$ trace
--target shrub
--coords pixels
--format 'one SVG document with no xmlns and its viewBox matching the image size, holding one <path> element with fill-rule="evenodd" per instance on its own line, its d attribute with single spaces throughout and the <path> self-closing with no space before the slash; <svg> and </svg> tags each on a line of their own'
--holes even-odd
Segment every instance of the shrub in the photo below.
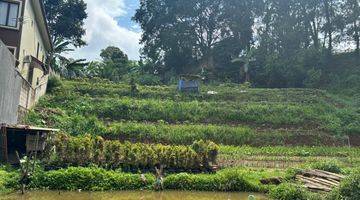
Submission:
<svg viewBox="0 0 360 200">
<path fill-rule="evenodd" d="M 276 200 L 307 200 L 307 192 L 301 187 L 297 185 L 289 183 L 283 183 L 278 186 L 271 189 L 269 193 L 270 198 Z"/>
<path fill-rule="evenodd" d="M 143 180 L 140 174 L 133 174 L 93 167 L 83 168 L 85 167 L 68 167 L 70 168 L 50 171 L 37 171 L 32 177 L 29 187 L 36 189 L 67 190 L 76 190 L 80 189 L 90 191 L 121 190 L 128 190 L 151 189 L 153 188 L 155 181 L 155 176 L 151 174 L 144 174 L 146 181 Z M 218 172 L 215 174 L 192 174 L 186 173 L 172 174 L 165 176 L 163 184 L 165 189 L 184 190 L 211 191 L 227 191 L 250 192 L 260 192 L 260 183 L 258 179 L 263 176 L 264 173 L 259 171 L 251 171 L 244 169 L 227 169 Z"/>
<path fill-rule="evenodd" d="M 15 189 L 19 186 L 18 183 L 19 176 L 18 173 L 14 172 L 15 171 L 10 172 L 2 169 L 0 169 L 0 194 L 4 192 L 7 192 L 13 189 Z"/>
<path fill-rule="evenodd" d="M 215 163 L 218 152 L 218 146 L 212 142 L 208 141 L 195 141 L 193 147 L 185 146 L 175 146 L 156 144 L 131 143 L 129 142 L 122 143 L 118 141 L 106 141 L 99 137 L 93 138 L 89 135 L 74 137 L 69 136 L 65 134 L 58 134 L 52 141 L 51 146 L 55 146 L 55 151 L 49 150 L 44 160 L 50 166 L 88 166 L 94 164 L 111 169 L 116 169 L 121 168 L 133 171 L 138 169 L 151 170 L 159 164 L 165 165 L 167 169 L 178 170 L 208 170 L 210 167 L 210 163 Z"/>
<path fill-rule="evenodd" d="M 53 190 L 76 190 L 80 189 L 90 191 L 117 190 L 131 190 L 148 188 L 154 183 L 155 179 L 154 175 L 147 174 L 145 175 L 146 179 L 146 182 L 144 182 L 139 174 L 129 174 L 113 171 L 107 171 L 103 169 L 94 167 L 89 168 L 77 167 L 70 167 L 70 168 L 53 171 L 43 172 L 39 172 L 33 175 L 30 187 L 35 188 L 45 188 Z"/>
<path fill-rule="evenodd" d="M 341 182 L 339 189 L 335 190 L 329 195 L 328 199 L 331 200 L 359 200 L 360 198 L 360 170 L 354 172 L 354 173 L 350 175 Z"/>
<path fill-rule="evenodd" d="M 338 161 L 334 160 L 328 160 L 324 161 L 316 162 L 310 165 L 311 168 L 316 169 L 317 169 L 334 173 L 342 173 L 342 168 L 341 170 L 340 163 Z"/>
<path fill-rule="evenodd" d="M 246 175 L 248 171 L 244 170 L 236 169 L 229 169 L 223 170 L 215 174 L 193 174 L 183 173 L 171 175 L 167 176 L 164 181 L 164 187 L 167 189 L 195 190 L 202 191 L 234 191 L 251 192 L 255 192 L 260 190 L 259 186 L 251 182 L 251 177 L 247 177 Z M 252 173 L 257 174 L 257 171 Z"/>
<path fill-rule="evenodd" d="M 62 82 L 60 78 L 57 76 L 50 76 L 48 80 L 47 88 L 47 92 L 51 93 L 56 89 L 61 87 L 62 86 Z"/>
</svg>

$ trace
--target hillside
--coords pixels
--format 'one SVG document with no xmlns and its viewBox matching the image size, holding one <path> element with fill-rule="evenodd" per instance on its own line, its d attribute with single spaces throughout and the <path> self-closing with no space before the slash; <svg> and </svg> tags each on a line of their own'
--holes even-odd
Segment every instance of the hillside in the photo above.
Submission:
<svg viewBox="0 0 360 200">
<path fill-rule="evenodd" d="M 60 128 L 64 131 L 73 135 L 89 134 L 102 136 L 107 139 L 114 139 L 171 144 L 190 144 L 196 139 L 208 139 L 223 145 L 249 145 L 253 146 L 276 145 L 313 145 L 342 146 L 349 144 L 348 135 L 352 145 L 358 145 L 358 136 L 360 132 L 360 117 L 359 110 L 351 100 L 339 97 L 322 90 L 304 89 L 250 89 L 240 85 L 202 86 L 200 94 L 181 94 L 176 91 L 176 86 L 139 86 L 138 94 L 131 94 L 129 84 L 117 84 L 96 80 L 79 80 L 77 81 L 63 81 L 63 85 L 47 95 L 29 115 L 27 121 L 32 124 Z M 214 91 L 218 94 L 211 95 L 207 92 Z"/>
</svg>

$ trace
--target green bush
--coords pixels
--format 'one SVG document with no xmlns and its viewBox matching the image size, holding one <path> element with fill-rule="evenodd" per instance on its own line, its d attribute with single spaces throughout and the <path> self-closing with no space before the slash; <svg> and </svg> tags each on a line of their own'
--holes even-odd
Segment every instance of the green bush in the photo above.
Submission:
<svg viewBox="0 0 360 200">
<path fill-rule="evenodd" d="M 100 168 L 96 168 L 70 167 L 66 169 L 62 169 L 54 171 L 43 172 L 39 172 L 33 175 L 31 180 L 30 187 L 39 189 L 44 188 L 52 190 L 76 190 L 80 189 L 90 191 L 117 190 L 132 190 L 150 188 L 154 182 L 156 178 L 152 175 L 148 174 L 145 175 L 146 179 L 146 183 L 142 180 L 140 174 L 129 174 L 120 172 L 112 171 L 107 171 Z"/>
<path fill-rule="evenodd" d="M 345 178 L 340 184 L 340 185 L 339 189 L 333 191 L 328 197 L 329 200 L 359 200 L 360 198 L 360 170 L 357 170 L 352 174 Z"/>
<path fill-rule="evenodd" d="M 83 167 L 68 167 L 70 168 L 50 171 L 37 171 L 32 177 L 29 187 L 36 189 L 65 190 L 76 190 L 80 189 L 90 191 L 121 190 L 128 190 L 151 189 L 153 188 L 155 181 L 155 176 L 151 174 L 145 174 L 146 182 L 142 179 L 140 174 L 132 174 L 126 173 L 94 167 L 85 168 Z M 192 174 L 186 173 L 172 174 L 165 176 L 163 184 L 165 189 L 184 190 L 211 191 L 227 191 L 250 192 L 257 192 L 261 191 L 261 186 L 259 179 L 264 176 L 267 172 L 251 171 L 244 169 L 227 169 L 219 171 L 215 174 Z M 268 174 L 267 178 L 273 174 Z"/>
<path fill-rule="evenodd" d="M 175 146 L 156 144 L 131 143 L 129 142 L 122 143 L 118 141 L 113 141 L 105 140 L 99 136 L 94 138 L 89 135 L 73 137 L 63 134 L 58 134 L 51 142 L 50 146 L 55 147 L 47 152 L 44 160 L 48 166 L 56 166 L 60 167 L 69 166 L 88 166 L 93 164 L 111 169 L 116 169 L 120 168 L 133 171 L 139 169 L 148 170 L 152 170 L 159 164 L 165 165 L 167 169 L 178 170 L 208 170 L 211 164 L 215 163 L 218 152 L 218 146 L 212 142 L 206 141 L 195 141 L 192 146 Z"/>
<path fill-rule="evenodd" d="M 7 171 L 0 168 L 0 194 L 3 193 L 8 192 L 14 189 L 18 188 L 19 184 L 18 186 L 19 174 L 14 171 Z"/>
<path fill-rule="evenodd" d="M 322 161 L 313 163 L 309 166 L 312 167 L 310 168 L 317 169 L 334 173 L 338 173 L 338 174 L 343 172 L 339 162 L 335 160 L 325 160 L 327 161 Z"/>
<path fill-rule="evenodd" d="M 61 79 L 57 76 L 50 76 L 48 80 L 47 88 L 47 92 L 51 93 L 56 89 L 60 88 L 63 85 Z"/>
<path fill-rule="evenodd" d="M 288 183 L 283 183 L 278 186 L 271 189 L 269 193 L 270 198 L 276 200 L 307 200 L 307 192 L 300 186 L 294 184 Z"/>
</svg>

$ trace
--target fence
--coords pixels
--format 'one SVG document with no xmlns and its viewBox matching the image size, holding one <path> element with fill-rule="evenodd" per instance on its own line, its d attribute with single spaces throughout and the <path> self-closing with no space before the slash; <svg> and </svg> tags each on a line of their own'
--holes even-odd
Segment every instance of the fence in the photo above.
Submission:
<svg viewBox="0 0 360 200">
<path fill-rule="evenodd" d="M 39 99 L 39 98 L 45 94 L 46 90 L 47 80 L 48 78 L 46 74 L 40 81 L 40 84 L 35 88 L 32 87 L 30 83 L 26 80 L 16 68 L 15 65 L 15 59 L 14 57 L 7 48 L 0 40 L 0 123 L 10 124 L 14 124 L 21 123 L 27 111 L 33 107 Z"/>
<path fill-rule="evenodd" d="M 0 123 L 15 124 L 17 121 L 17 112 L 19 103 L 21 88 L 22 79 L 20 75 L 15 68 L 15 59 L 14 57 L 3 43 L 0 40 Z"/>
</svg>

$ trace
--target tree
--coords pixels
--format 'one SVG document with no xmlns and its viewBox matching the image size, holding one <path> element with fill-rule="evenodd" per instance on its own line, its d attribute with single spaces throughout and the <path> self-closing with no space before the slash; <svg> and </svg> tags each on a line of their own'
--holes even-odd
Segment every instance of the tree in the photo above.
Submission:
<svg viewBox="0 0 360 200">
<path fill-rule="evenodd" d="M 86 3 L 82 0 L 44 0 L 44 5 L 49 28 L 50 36 L 55 48 L 50 53 L 48 61 L 48 64 L 55 64 L 54 60 L 62 53 L 67 51 L 71 51 L 71 47 L 70 49 L 69 46 L 80 47 L 86 44 L 82 38 L 85 33 L 84 25 L 84 21 L 87 17 L 86 8 Z"/>
<path fill-rule="evenodd" d="M 126 65 L 127 64 L 129 60 L 128 61 L 128 56 L 122 51 L 117 47 L 111 46 L 110 46 L 105 49 L 101 50 L 101 51 L 100 55 L 104 62 L 112 62 L 116 64 L 122 65 Z"/>
<path fill-rule="evenodd" d="M 123 76 L 129 72 L 130 61 L 129 60 L 127 55 L 121 50 L 118 47 L 110 46 L 102 50 L 100 56 L 102 57 L 103 61 L 102 66 L 100 71 L 100 75 L 102 78 L 106 78 L 111 80 L 114 81 L 120 81 Z"/>
<path fill-rule="evenodd" d="M 165 76 L 166 72 L 172 72 L 176 74 L 189 73 L 198 73 L 202 70 L 208 70 L 212 75 L 217 74 L 215 69 L 224 69 L 227 64 L 231 63 L 232 57 L 237 57 L 244 48 L 249 47 L 253 37 L 252 25 L 253 27 L 255 17 L 253 13 L 255 2 L 259 4 L 260 0 L 245 0 L 240 2 L 235 0 L 195 0 L 191 1 L 175 0 L 143 0 L 133 19 L 139 23 L 143 31 L 141 42 L 144 46 L 143 51 L 144 56 L 155 62 L 157 61 L 158 71 L 161 75 Z M 218 48 L 227 51 L 226 61 L 217 56 Z"/>
<path fill-rule="evenodd" d="M 348 36 L 352 37 L 355 42 L 357 55 L 360 55 L 360 5 L 359 0 L 346 0 L 343 7 L 344 9 L 343 13 L 345 17 L 346 28 L 347 28 L 346 32 Z"/>
</svg>

